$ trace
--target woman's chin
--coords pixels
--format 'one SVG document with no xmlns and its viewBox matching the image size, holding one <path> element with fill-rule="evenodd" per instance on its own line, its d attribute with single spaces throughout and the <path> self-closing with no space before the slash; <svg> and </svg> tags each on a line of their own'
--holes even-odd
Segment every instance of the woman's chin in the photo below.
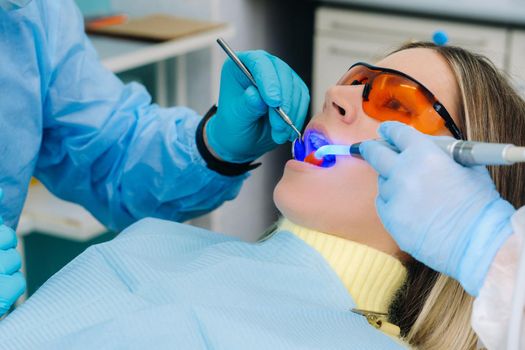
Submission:
<svg viewBox="0 0 525 350">
<path fill-rule="evenodd" d="M 319 207 L 311 194 L 300 189 L 297 183 L 283 177 L 274 189 L 273 196 L 274 202 L 281 215 L 298 225 L 307 226 L 311 224 L 309 221 L 319 215 Z"/>
</svg>

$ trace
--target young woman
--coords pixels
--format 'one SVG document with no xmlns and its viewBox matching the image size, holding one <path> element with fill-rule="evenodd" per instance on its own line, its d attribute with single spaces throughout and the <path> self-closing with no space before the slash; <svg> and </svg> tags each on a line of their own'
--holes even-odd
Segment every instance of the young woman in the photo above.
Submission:
<svg viewBox="0 0 525 350">
<path fill-rule="evenodd" d="M 153 219 L 144 220 L 131 227 L 113 241 L 90 248 L 46 283 L 33 297 L 0 324 L 0 348 L 187 348 L 252 349 L 261 348 L 306 349 L 400 349 L 414 347 L 425 349 L 475 349 L 477 340 L 469 322 L 472 300 L 458 283 L 423 266 L 402 252 L 383 227 L 375 212 L 374 201 L 377 191 L 377 175 L 363 160 L 338 156 L 319 166 L 298 160 L 289 160 L 273 197 L 284 218 L 278 228 L 254 245 L 194 227 Z M 377 137 L 377 127 L 382 120 L 401 120 L 426 133 L 485 141 L 521 144 L 523 127 L 508 131 L 508 125 L 522 125 L 525 105 L 500 74 L 483 58 L 454 47 L 438 47 L 428 44 L 413 44 L 404 47 L 372 66 L 365 64 L 354 65 L 335 86 L 327 91 L 323 110 L 307 125 L 303 142 L 296 147 L 296 157 L 302 159 L 325 143 L 349 144 Z M 520 194 L 510 192 L 510 188 L 521 188 L 516 184 L 505 189 L 501 184 L 521 178 L 522 166 L 491 169 L 501 193 L 517 207 L 525 204 Z M 429 174 L 428 181 L 439 181 Z"/>
</svg>

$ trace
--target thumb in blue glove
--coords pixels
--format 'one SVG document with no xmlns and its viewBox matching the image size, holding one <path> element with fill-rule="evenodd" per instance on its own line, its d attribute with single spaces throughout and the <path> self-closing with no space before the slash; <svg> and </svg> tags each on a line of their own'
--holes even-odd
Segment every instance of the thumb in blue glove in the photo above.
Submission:
<svg viewBox="0 0 525 350">
<path fill-rule="evenodd" d="M 281 107 L 290 117 L 298 129 L 302 129 L 307 113 L 310 99 L 309 92 L 305 84 L 289 66 L 278 58 L 264 51 L 238 52 L 238 56 L 252 74 L 257 84 L 256 89 L 231 59 L 227 59 L 222 69 L 219 101 L 216 115 L 208 121 L 205 128 L 206 142 L 212 152 L 223 160 L 236 163 L 251 162 L 278 145 L 295 139 L 296 135 L 292 130 L 271 107 Z"/>
<path fill-rule="evenodd" d="M 21 267 L 21 259 L 20 255 L 16 250 L 17 239 L 14 231 L 3 223 L 1 216 L 0 218 L 0 316 L 6 313 L 18 298 L 22 295 L 26 288 L 25 279 L 19 271 Z M 0 188 L 0 201 L 4 193 Z"/>
<path fill-rule="evenodd" d="M 369 141 L 362 143 L 360 150 L 364 158 L 379 173 L 378 186 L 379 193 L 376 202 L 377 211 L 384 226 L 397 242 L 400 248 L 425 264 L 458 280 L 469 294 L 477 296 L 494 257 L 503 243 L 512 233 L 510 219 L 515 210 L 511 204 L 501 198 L 486 168 L 482 167 L 464 167 L 454 161 L 432 141 L 432 137 L 425 135 L 406 125 L 396 122 L 385 122 L 379 128 L 380 136 L 398 149 L 400 154 L 377 142 Z"/>
</svg>

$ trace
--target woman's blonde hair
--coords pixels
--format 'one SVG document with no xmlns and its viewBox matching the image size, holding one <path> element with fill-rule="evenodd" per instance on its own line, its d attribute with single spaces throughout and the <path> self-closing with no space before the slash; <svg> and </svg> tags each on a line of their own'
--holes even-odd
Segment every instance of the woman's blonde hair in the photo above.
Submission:
<svg viewBox="0 0 525 350">
<path fill-rule="evenodd" d="M 415 48 L 423 48 L 435 50 L 447 61 L 455 76 L 459 89 L 459 125 L 467 139 L 488 142 L 523 144 L 525 139 L 525 102 L 511 86 L 508 79 L 485 57 L 454 46 L 437 46 L 431 43 L 417 42 L 404 45 L 394 52 Z M 416 261 L 408 263 L 409 276 L 406 284 L 399 292 L 390 309 L 390 320 L 401 327 L 404 338 L 410 344 L 420 349 L 431 350 L 445 349 L 468 350 L 476 348 L 477 337 L 471 327 L 470 322 L 473 300 L 455 280 L 436 272 Z M 525 203 L 523 192 L 525 175 L 525 164 L 503 167 L 492 167 L 490 171 L 498 189 L 502 196 L 516 207 L 522 207 Z"/>
</svg>

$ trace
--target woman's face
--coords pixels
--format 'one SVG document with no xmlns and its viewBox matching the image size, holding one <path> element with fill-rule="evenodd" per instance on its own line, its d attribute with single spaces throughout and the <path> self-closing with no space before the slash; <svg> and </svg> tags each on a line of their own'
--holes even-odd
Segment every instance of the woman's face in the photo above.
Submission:
<svg viewBox="0 0 525 350">
<path fill-rule="evenodd" d="M 377 194 L 377 174 L 364 160 L 348 157 L 338 157 L 334 167 L 324 168 L 293 160 L 287 162 L 283 176 L 274 191 L 274 202 L 283 215 L 294 223 L 313 229 L 329 233 L 370 246 L 395 256 L 403 257 L 397 245 L 383 227 L 375 210 L 375 198 Z M 306 130 L 314 129 L 322 132 L 335 144 L 350 144 L 378 137 L 377 130 L 380 122 L 369 117 L 362 109 L 362 97 L 363 85 L 356 86 L 333 86 L 326 92 L 323 110 L 315 116 L 307 126 Z M 430 49 L 416 48 L 401 51 L 393 54 L 378 62 L 377 66 L 394 69 L 406 73 L 427 87 L 445 107 L 456 121 L 458 113 L 458 88 L 453 73 L 444 59 L 436 52 Z"/>
</svg>

